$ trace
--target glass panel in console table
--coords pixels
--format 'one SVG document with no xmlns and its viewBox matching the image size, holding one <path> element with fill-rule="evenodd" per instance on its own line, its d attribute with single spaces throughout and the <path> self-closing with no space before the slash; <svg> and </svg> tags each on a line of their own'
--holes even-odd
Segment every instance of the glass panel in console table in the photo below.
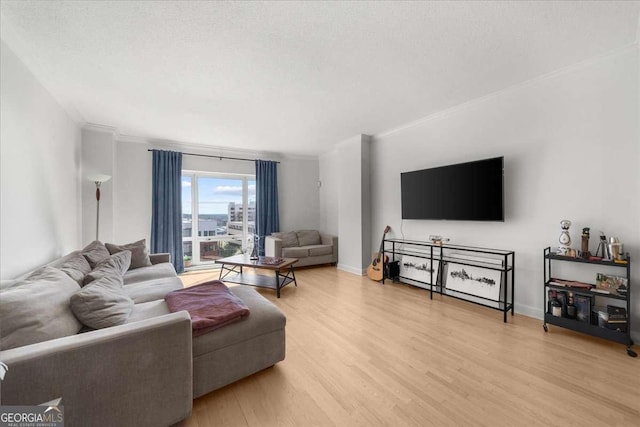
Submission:
<svg viewBox="0 0 640 427">
<path fill-rule="evenodd" d="M 389 255 L 390 262 L 402 262 L 402 256 L 408 256 L 421 258 L 428 262 L 430 280 L 421 281 L 401 276 L 397 277 L 404 283 L 428 289 L 432 300 L 434 293 L 459 299 L 497 310 L 503 312 L 503 321 L 507 323 L 507 312 L 514 314 L 515 268 L 515 251 L 448 244 L 436 244 L 432 242 L 402 239 L 384 239 L 383 244 L 383 251 Z M 444 279 L 445 272 L 451 264 L 489 270 L 499 277 L 500 287 L 497 297 L 488 297 L 447 287 L 447 283 Z M 466 276 L 462 269 L 463 279 L 474 279 Z M 383 285 L 386 278 L 392 278 L 387 276 L 382 281 Z"/>
</svg>

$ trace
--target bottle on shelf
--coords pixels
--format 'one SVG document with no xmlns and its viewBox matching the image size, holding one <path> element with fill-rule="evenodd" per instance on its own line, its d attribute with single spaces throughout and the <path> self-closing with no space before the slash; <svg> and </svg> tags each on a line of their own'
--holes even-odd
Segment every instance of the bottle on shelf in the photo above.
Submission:
<svg viewBox="0 0 640 427">
<path fill-rule="evenodd" d="M 562 317 L 562 306 L 560 302 L 557 297 L 557 292 L 554 290 L 552 294 L 551 298 L 549 302 L 550 312 L 553 316 L 558 317 Z"/>
<path fill-rule="evenodd" d="M 576 319 L 576 308 L 574 304 L 574 297 L 572 292 L 570 292 L 568 297 L 568 301 L 566 309 L 567 317 L 570 319 Z"/>
</svg>

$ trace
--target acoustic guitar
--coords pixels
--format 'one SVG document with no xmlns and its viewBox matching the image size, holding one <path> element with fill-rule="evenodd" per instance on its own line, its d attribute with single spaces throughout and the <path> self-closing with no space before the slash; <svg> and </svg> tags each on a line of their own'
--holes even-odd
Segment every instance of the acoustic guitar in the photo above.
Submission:
<svg viewBox="0 0 640 427">
<path fill-rule="evenodd" d="M 384 241 L 386 234 L 390 231 L 390 227 L 387 225 L 384 230 L 380 246 L 379 252 L 374 254 L 374 257 L 371 263 L 367 269 L 367 276 L 371 279 L 375 281 L 381 281 L 384 276 L 384 268 L 389 259 L 387 255 L 384 254 Z"/>
</svg>

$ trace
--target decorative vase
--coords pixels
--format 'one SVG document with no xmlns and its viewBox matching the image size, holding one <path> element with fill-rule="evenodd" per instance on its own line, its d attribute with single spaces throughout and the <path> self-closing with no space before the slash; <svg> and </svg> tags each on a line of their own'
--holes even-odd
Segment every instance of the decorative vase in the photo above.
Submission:
<svg viewBox="0 0 640 427">
<path fill-rule="evenodd" d="M 569 255 L 571 244 L 571 238 L 569 233 L 569 229 L 571 225 L 571 221 L 567 220 L 563 220 L 560 222 L 561 228 L 561 233 L 559 237 L 559 253 L 562 255 Z"/>
<path fill-rule="evenodd" d="M 254 241 L 252 250 L 250 256 L 250 260 L 258 260 L 259 258 L 258 251 L 259 241 L 259 237 L 258 235 L 254 235 Z"/>
</svg>

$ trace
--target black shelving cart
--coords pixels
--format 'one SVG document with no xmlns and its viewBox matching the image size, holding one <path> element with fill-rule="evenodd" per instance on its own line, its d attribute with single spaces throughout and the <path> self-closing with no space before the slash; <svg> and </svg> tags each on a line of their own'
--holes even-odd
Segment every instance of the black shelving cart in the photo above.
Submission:
<svg viewBox="0 0 640 427">
<path fill-rule="evenodd" d="M 631 337 L 631 259 L 627 256 L 626 263 L 618 263 L 606 260 L 592 260 L 555 254 L 548 246 L 543 252 L 544 272 L 544 299 L 544 318 L 543 329 L 548 332 L 548 324 L 558 326 L 627 345 L 627 354 L 632 357 L 637 357 L 637 353 L 632 348 L 634 344 Z M 626 332 L 601 327 L 593 322 L 590 312 L 587 321 L 581 321 L 564 317 L 558 317 L 551 314 L 548 309 L 548 290 L 571 292 L 575 295 L 588 296 L 591 302 L 597 298 L 624 301 L 626 306 Z M 556 261 L 600 265 L 622 269 L 626 271 L 626 278 L 628 283 L 626 296 L 613 293 L 605 294 L 593 292 L 592 290 L 567 286 L 557 286 L 552 283 L 552 264 Z"/>
</svg>

